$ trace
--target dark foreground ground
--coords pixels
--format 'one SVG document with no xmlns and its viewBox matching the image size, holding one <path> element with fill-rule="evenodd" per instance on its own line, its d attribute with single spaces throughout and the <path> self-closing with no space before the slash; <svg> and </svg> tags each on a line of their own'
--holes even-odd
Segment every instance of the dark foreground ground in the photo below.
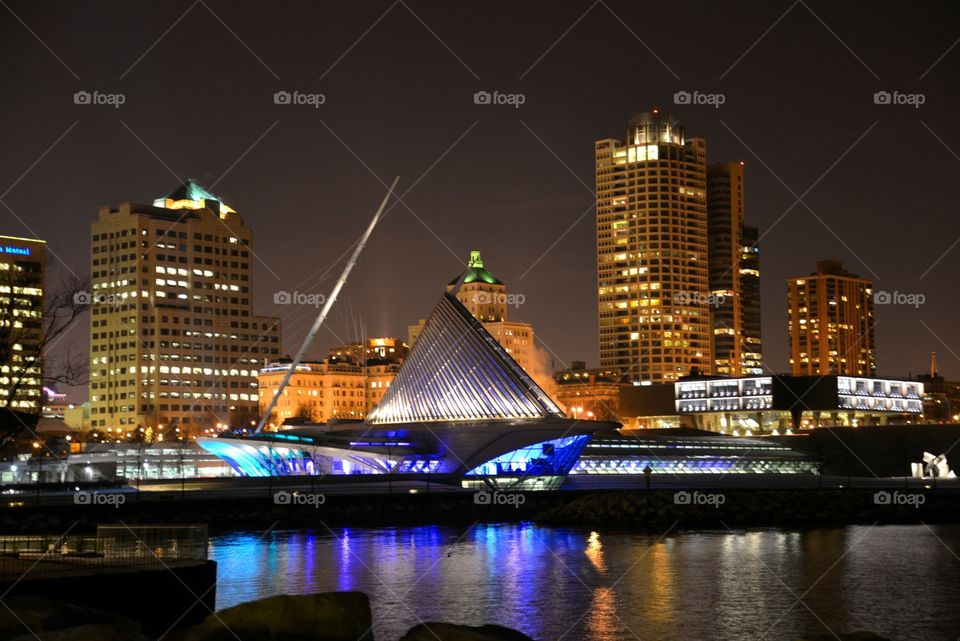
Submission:
<svg viewBox="0 0 960 641">
<path fill-rule="evenodd" d="M 360 592 L 334 592 L 292 596 L 280 595 L 243 604 L 212 614 L 197 624 L 145 631 L 138 621 L 114 613 L 32 598 L 11 598 L 0 614 L 0 640 L 33 641 L 37 639 L 60 641 L 230 641 L 237 639 L 269 639 L 275 641 L 373 641 L 373 615 L 368 596 Z M 469 626 L 430 621 L 420 623 L 405 633 L 399 641 L 535 641 L 521 632 L 496 625 Z M 881 637 L 867 631 L 826 637 L 837 641 L 886 641 Z M 819 641 L 825 637 L 809 636 L 796 641 Z M 379 641 L 398 641 L 394 638 Z"/>
</svg>

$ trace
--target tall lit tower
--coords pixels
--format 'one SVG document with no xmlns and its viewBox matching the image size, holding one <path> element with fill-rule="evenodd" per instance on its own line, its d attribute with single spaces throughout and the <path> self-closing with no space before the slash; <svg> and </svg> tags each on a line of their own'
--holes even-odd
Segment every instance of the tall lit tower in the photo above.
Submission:
<svg viewBox="0 0 960 641">
<path fill-rule="evenodd" d="M 760 309 L 758 229 L 745 226 L 744 164 L 740 162 L 726 162 L 709 166 L 707 172 L 709 260 L 713 341 L 713 372 L 720 375 L 743 376 L 762 373 L 762 362 Z"/>
<path fill-rule="evenodd" d="M 793 375 L 838 374 L 872 376 L 876 374 L 872 283 L 843 269 L 841 262 L 837 260 L 818 261 L 816 271 L 807 276 L 788 280 L 788 312 L 791 348 L 791 367 Z"/>
<path fill-rule="evenodd" d="M 0 236 L 0 407 L 22 412 L 39 415 L 42 401 L 42 363 L 44 335 L 45 240 Z"/>
<path fill-rule="evenodd" d="M 223 426 L 239 415 L 247 421 L 258 414 L 257 371 L 264 360 L 275 360 L 280 351 L 278 318 L 255 316 L 252 309 L 252 232 L 237 212 L 190 180 L 167 196 L 156 199 L 152 206 L 124 202 L 118 209 L 102 208 L 91 228 L 91 360 L 90 383 L 91 424 L 94 429 L 128 431 L 144 428 L 173 437 L 178 427 L 182 436 Z"/>
<path fill-rule="evenodd" d="M 706 145 L 704 139 L 686 138 L 679 120 L 656 109 L 632 117 L 628 124 L 626 140 L 604 139 L 595 143 L 599 325 L 601 368 L 619 368 L 635 382 L 670 382 L 694 369 L 708 373 L 712 371 L 708 252 Z"/>
</svg>

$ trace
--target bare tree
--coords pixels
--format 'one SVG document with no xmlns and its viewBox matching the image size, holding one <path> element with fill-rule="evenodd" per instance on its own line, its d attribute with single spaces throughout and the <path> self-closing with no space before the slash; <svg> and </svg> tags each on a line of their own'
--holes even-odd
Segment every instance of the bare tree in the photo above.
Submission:
<svg viewBox="0 0 960 641">
<path fill-rule="evenodd" d="M 296 417 L 302 419 L 309 420 L 313 417 L 310 409 L 305 403 L 301 403 L 298 407 Z"/>
<path fill-rule="evenodd" d="M 255 407 L 233 407 L 229 413 L 229 427 L 234 428 L 249 428 L 256 425 L 260 419 L 259 409 Z"/>
<path fill-rule="evenodd" d="M 84 353 L 72 346 L 52 352 L 78 320 L 87 312 L 92 301 L 89 289 L 89 279 L 72 276 L 65 278 L 54 288 L 45 290 L 41 309 L 35 298 L 18 294 L 25 285 L 22 275 L 8 269 L 0 274 L 0 365 L 6 365 L 10 371 L 3 373 L 7 380 L 4 385 L 8 392 L 0 407 L 0 447 L 7 445 L 25 430 L 34 430 L 42 412 L 42 393 L 34 408 L 17 407 L 14 402 L 22 398 L 21 391 L 39 376 L 44 384 L 83 385 L 88 381 L 89 363 Z M 37 311 L 41 314 L 25 315 L 23 311 Z"/>
</svg>

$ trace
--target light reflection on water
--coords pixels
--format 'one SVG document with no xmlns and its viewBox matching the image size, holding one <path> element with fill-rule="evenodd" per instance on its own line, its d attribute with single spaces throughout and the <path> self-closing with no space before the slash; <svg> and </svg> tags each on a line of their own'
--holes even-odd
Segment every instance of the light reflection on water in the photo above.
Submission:
<svg viewBox="0 0 960 641">
<path fill-rule="evenodd" d="M 442 620 L 472 625 L 495 623 L 519 629 L 539 641 L 616 641 L 636 638 L 661 640 L 766 638 L 792 640 L 804 634 L 872 630 L 893 639 L 930 640 L 955 639 L 960 632 L 960 610 L 954 602 L 960 580 L 960 526 L 864 526 L 806 531 L 684 532 L 664 536 L 598 532 L 520 524 L 480 524 L 470 529 L 433 526 L 402 528 L 350 528 L 324 532 L 303 530 L 227 534 L 211 539 L 211 557 L 218 562 L 217 609 L 266 596 L 355 589 L 371 595 L 376 639 L 394 641 L 419 621 Z"/>
</svg>

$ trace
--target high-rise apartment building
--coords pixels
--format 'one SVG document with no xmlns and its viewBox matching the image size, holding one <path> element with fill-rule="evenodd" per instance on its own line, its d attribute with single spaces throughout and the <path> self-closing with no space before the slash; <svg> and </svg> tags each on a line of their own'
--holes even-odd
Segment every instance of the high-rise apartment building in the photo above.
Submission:
<svg viewBox="0 0 960 641">
<path fill-rule="evenodd" d="M 837 260 L 818 261 L 816 271 L 807 276 L 790 279 L 788 283 L 788 314 L 791 349 L 791 370 L 794 375 L 838 374 L 864 376 L 876 375 L 873 311 L 873 290 L 870 282 L 843 269 L 841 262 Z"/>
<path fill-rule="evenodd" d="M 709 259 L 710 307 L 712 316 L 713 374 L 737 377 L 763 373 L 760 325 L 758 229 L 744 225 L 744 165 L 741 161 L 709 165 L 707 172 L 708 249 Z"/>
<path fill-rule="evenodd" d="M 763 373 L 761 322 L 760 252 L 759 243 L 760 235 L 758 227 L 743 226 L 741 240 L 740 280 L 742 333 L 744 346 L 741 369 L 742 375 L 759 374 Z"/>
<path fill-rule="evenodd" d="M 619 368 L 632 382 L 671 382 L 695 369 L 708 374 L 712 369 L 708 250 L 706 143 L 703 139 L 686 137 L 684 129 L 676 118 L 657 110 L 636 115 L 629 121 L 626 140 L 604 139 L 595 143 L 599 325 L 601 368 Z"/>
<path fill-rule="evenodd" d="M 280 350 L 280 319 L 252 314 L 252 232 L 237 212 L 191 181 L 150 205 L 124 203 L 117 209 L 101 208 L 98 219 L 92 224 L 91 267 L 90 386 L 91 424 L 94 429 L 149 430 L 162 433 L 177 429 L 189 434 L 227 426 L 241 416 L 246 421 L 258 413 L 257 369 L 267 360 L 275 360 Z"/>
<path fill-rule="evenodd" d="M 42 399 L 42 353 L 44 334 L 44 317 L 45 241 L 0 235 L 0 408 L 7 408 L 29 414 L 40 414 Z"/>
</svg>

